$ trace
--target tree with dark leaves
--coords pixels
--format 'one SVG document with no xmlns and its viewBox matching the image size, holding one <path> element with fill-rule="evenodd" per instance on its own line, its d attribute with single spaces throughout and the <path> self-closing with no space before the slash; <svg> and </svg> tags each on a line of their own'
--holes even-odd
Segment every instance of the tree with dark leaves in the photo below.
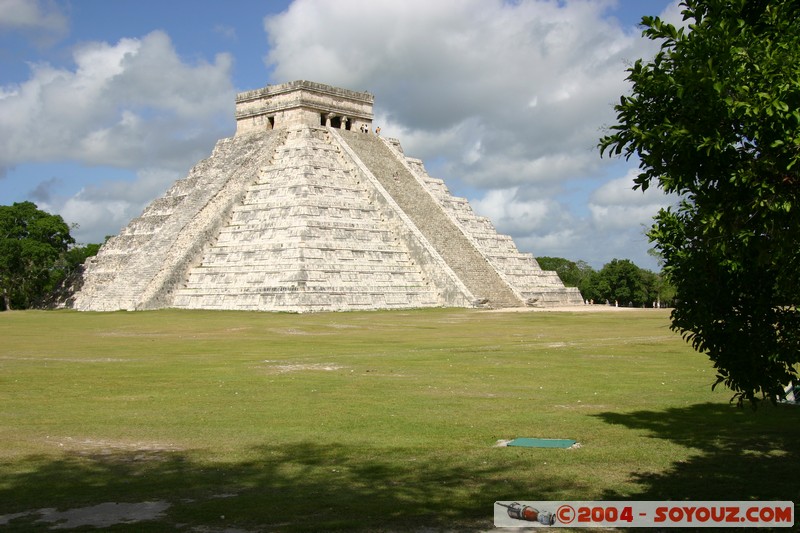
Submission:
<svg viewBox="0 0 800 533">
<path fill-rule="evenodd" d="M 0 292 L 1 298 L 0 309 L 27 308 L 33 306 L 45 296 L 63 276 L 62 265 L 69 247 L 74 241 L 70 234 L 70 229 L 61 216 L 53 215 L 41 210 L 32 202 L 22 202 L 7 206 L 0 206 Z"/>
<path fill-rule="evenodd" d="M 685 0 L 682 4 L 687 28 L 677 28 L 655 17 L 643 17 L 644 36 L 660 43 L 660 50 L 650 62 L 638 61 L 627 72 L 633 91 L 616 105 L 617 122 L 600 142 L 601 152 L 639 158 L 641 172 L 634 182 L 642 191 L 653 185 L 681 197 L 680 205 L 658 213 L 648 235 L 664 261 L 664 271 L 678 291 L 671 324 L 700 352 L 709 356 L 718 374 L 714 387 L 722 383 L 733 391 L 739 405 L 748 400 L 755 406 L 761 398 L 779 401 L 787 384 L 796 379 L 800 354 L 800 74 L 800 3 L 796 0 Z"/>
</svg>

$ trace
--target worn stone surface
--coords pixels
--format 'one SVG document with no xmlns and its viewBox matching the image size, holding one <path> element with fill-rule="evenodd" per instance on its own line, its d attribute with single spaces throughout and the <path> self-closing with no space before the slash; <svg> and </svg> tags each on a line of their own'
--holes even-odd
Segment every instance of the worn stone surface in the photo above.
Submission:
<svg viewBox="0 0 800 533">
<path fill-rule="evenodd" d="M 478 306 L 497 307 L 574 305 L 583 303 L 578 290 L 565 288 L 555 273 L 541 270 L 533 257 L 519 252 L 510 237 L 499 235 L 489 220 L 475 215 L 466 200 L 453 197 L 442 181 L 430 177 L 419 160 L 404 156 L 399 141 L 371 134 L 372 95 L 302 81 L 241 93 L 237 99 L 237 135 L 218 142 L 211 157 L 201 162 L 100 249 L 100 253 L 87 262 L 82 290 L 75 296 L 74 307 L 81 310 L 155 309 L 164 307 L 285 311 L 295 312 L 447 306 L 463 307 Z"/>
<path fill-rule="evenodd" d="M 369 127 L 372 122 L 373 95 L 365 92 L 358 92 L 303 80 L 299 80 L 238 94 L 236 100 L 237 135 L 268 129 L 293 127 L 302 125 L 313 126 L 330 126 L 357 131 L 361 131 L 362 126 Z"/>
</svg>

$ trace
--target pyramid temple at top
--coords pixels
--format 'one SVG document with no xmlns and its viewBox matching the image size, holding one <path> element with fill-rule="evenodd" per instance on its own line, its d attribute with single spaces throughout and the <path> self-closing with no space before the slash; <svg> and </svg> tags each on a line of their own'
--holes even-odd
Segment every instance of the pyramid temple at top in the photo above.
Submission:
<svg viewBox="0 0 800 533">
<path fill-rule="evenodd" d="M 498 234 L 489 220 L 474 213 L 466 200 L 452 196 L 443 181 L 429 176 L 420 160 L 405 156 L 399 141 L 372 132 L 373 95 L 306 81 L 294 81 L 236 95 L 236 134 L 218 142 L 209 158 L 201 161 L 118 234 L 107 241 L 96 256 L 87 261 L 83 284 L 73 301 L 75 309 L 100 311 L 175 308 L 281 311 L 295 312 L 434 307 L 507 307 L 571 305 L 584 303 L 577 289 L 565 287 L 555 272 L 543 271 L 531 255 L 520 253 L 510 237 Z"/>
</svg>

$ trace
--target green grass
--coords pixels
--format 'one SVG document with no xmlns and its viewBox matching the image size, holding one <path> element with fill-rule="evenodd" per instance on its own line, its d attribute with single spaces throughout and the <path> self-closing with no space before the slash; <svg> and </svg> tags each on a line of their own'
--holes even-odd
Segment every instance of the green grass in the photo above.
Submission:
<svg viewBox="0 0 800 533">
<path fill-rule="evenodd" d="M 800 500 L 800 408 L 783 405 L 741 410 L 729 405 L 730 392 L 710 390 L 715 375 L 709 363 L 669 330 L 667 311 L 647 310 L 610 313 L 490 313 L 471 310 L 432 310 L 298 315 L 170 310 L 138 313 L 0 312 L 0 527 L 40 531 L 38 508 L 73 509 L 108 502 L 167 501 L 171 506 L 156 520 L 108 527 L 120 531 L 168 530 L 395 531 L 424 528 L 489 529 L 495 500 L 663 500 Z M 572 438 L 583 446 L 572 450 L 492 447 L 497 440 L 516 437 Z"/>
</svg>

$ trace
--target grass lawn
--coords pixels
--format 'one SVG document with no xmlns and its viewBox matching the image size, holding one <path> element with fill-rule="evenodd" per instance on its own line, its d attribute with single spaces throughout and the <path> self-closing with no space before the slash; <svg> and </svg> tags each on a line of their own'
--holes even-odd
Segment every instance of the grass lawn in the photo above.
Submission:
<svg viewBox="0 0 800 533">
<path fill-rule="evenodd" d="M 668 329 L 668 310 L 630 310 L 606 313 L 501 313 L 472 310 L 439 309 L 411 311 L 289 315 L 285 314 L 170 310 L 138 313 L 0 312 L 0 528 L 36 531 L 49 527 L 94 524 L 66 511 L 87 508 L 111 510 L 119 516 L 102 525 L 113 531 L 379 531 L 491 529 L 495 500 L 800 500 L 800 407 L 782 405 L 740 410 L 729 404 L 730 391 L 710 391 L 715 376 L 709 362 Z M 497 440 L 519 437 L 571 438 L 582 445 L 580 449 L 494 448 Z"/>
</svg>

